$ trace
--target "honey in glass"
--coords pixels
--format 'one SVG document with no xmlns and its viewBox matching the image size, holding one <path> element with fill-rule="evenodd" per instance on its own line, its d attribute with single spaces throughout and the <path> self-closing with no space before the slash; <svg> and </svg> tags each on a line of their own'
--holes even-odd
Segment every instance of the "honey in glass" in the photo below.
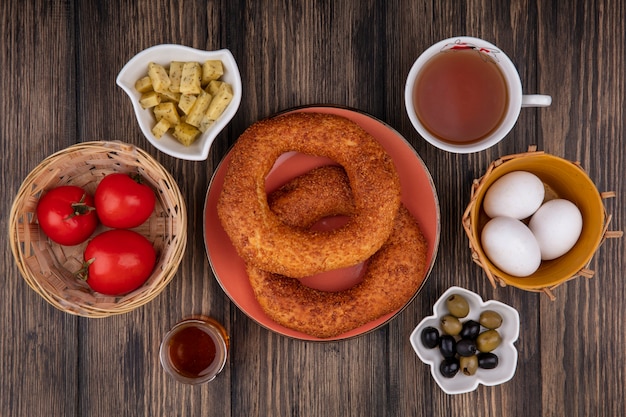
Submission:
<svg viewBox="0 0 626 417">
<path fill-rule="evenodd" d="M 226 363 L 229 345 L 229 339 L 226 331 L 222 325 L 213 319 L 201 316 L 184 320 L 175 325 L 165 336 L 160 346 L 160 360 L 165 371 L 178 381 L 189 384 L 199 384 L 213 380 L 222 370 Z"/>
</svg>

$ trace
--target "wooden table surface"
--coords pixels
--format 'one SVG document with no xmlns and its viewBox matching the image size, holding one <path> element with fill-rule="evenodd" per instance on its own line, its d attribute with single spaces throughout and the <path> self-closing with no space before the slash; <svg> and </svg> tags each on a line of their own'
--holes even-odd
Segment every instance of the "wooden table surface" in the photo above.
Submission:
<svg viewBox="0 0 626 417">
<path fill-rule="evenodd" d="M 188 247 L 178 272 L 168 287 L 152 302 L 128 314 L 104 319 L 88 319 L 66 314 L 46 303 L 20 276 L 6 239 L 2 240 L 0 370 L 0 416 L 422 416 L 441 415 L 470 416 L 617 416 L 626 408 L 626 317 L 625 250 L 623 238 L 606 240 L 591 262 L 595 277 L 577 279 L 553 290 L 557 299 L 508 287 L 492 288 L 479 267 L 472 263 L 460 216 L 469 201 L 472 180 L 481 176 L 491 161 L 503 155 L 522 152 L 534 144 L 549 153 L 581 163 L 600 191 L 616 191 L 616 197 L 604 201 L 613 218 L 610 230 L 623 230 L 626 211 L 625 83 L 626 7 L 623 0 L 514 1 L 299 1 L 190 0 L 186 1 L 101 1 L 4 1 L 0 7 L 1 77 L 2 227 L 6 232 L 11 202 L 24 178 L 43 158 L 72 144 L 99 139 L 125 141 L 147 150 L 173 174 L 186 200 L 189 220 Z M 214 278 L 205 253 L 202 228 L 204 198 L 213 170 L 243 130 L 255 121 L 290 107 L 325 102 L 360 109 L 392 125 L 412 144 L 432 174 L 441 205 L 441 238 L 436 264 L 419 297 L 388 325 L 370 334 L 343 342 L 313 343 L 289 339 L 266 330 L 247 317 L 226 296 Z M 508 54 L 520 72 L 524 92 L 551 94 L 554 103 L 548 109 L 523 109 L 516 126 L 504 141 L 488 150 L 468 155 L 449 154 L 428 144 L 412 128 L 403 105 L 405 76 L 420 53 L 436 41 L 460 34 L 486 38 Z M 178 43 L 205 50 L 229 48 L 239 64 L 244 95 L 238 113 L 216 141 L 206 162 L 177 160 L 152 148 L 137 127 L 129 100 L 114 81 L 119 70 L 136 52 L 160 43 Z M 440 390 L 409 344 L 409 335 L 442 292 L 456 284 L 518 308 L 521 320 L 518 367 L 514 379 L 498 387 L 479 386 L 474 392 L 451 397 Z M 193 387 L 176 383 L 164 373 L 157 359 L 162 334 L 181 318 L 198 313 L 213 316 L 224 324 L 233 340 L 228 365 L 213 383 Z"/>
</svg>

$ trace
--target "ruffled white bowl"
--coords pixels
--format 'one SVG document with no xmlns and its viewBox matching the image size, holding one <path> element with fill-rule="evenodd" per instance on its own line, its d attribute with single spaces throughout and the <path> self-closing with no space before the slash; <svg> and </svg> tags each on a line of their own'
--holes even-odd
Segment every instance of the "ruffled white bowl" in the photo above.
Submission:
<svg viewBox="0 0 626 417">
<path fill-rule="evenodd" d="M 226 49 L 211 51 L 200 50 L 180 45 L 170 44 L 162 44 L 145 49 L 133 57 L 122 69 L 119 73 L 116 82 L 125 92 L 131 100 L 136 117 L 142 132 L 152 145 L 164 153 L 181 159 L 198 161 L 207 160 L 209 153 L 210 147 L 217 136 L 235 115 L 240 105 L 242 94 L 242 86 L 240 73 L 236 62 L 231 52 Z M 150 109 L 143 109 L 139 102 L 141 95 L 134 87 L 137 80 L 147 75 L 148 65 L 151 61 L 168 67 L 171 61 L 190 61 L 203 62 L 207 60 L 221 60 L 224 67 L 224 74 L 221 79 L 231 85 L 233 90 L 233 99 L 224 112 L 208 130 L 200 135 L 192 145 L 184 146 L 169 134 L 165 134 L 159 140 L 150 132 L 156 121 Z"/>
<path fill-rule="evenodd" d="M 514 376 L 517 365 L 518 353 L 514 344 L 517 340 L 519 335 L 519 314 L 516 309 L 498 301 L 492 300 L 484 302 L 478 294 L 460 287 L 449 287 L 433 306 L 433 315 L 423 319 L 414 330 L 410 337 L 411 345 L 421 360 L 426 364 L 430 365 L 432 376 L 443 391 L 449 394 L 459 394 L 474 391 L 479 385 L 492 386 L 501 384 L 509 380 Z M 460 371 L 452 378 L 444 377 L 438 369 L 443 358 L 438 347 L 430 349 L 423 345 L 421 338 L 421 333 L 424 328 L 431 326 L 440 330 L 440 319 L 448 313 L 446 306 L 446 299 L 453 294 L 458 294 L 464 297 L 469 303 L 470 311 L 467 317 L 460 320 L 463 322 L 469 320 L 478 321 L 481 312 L 485 310 L 493 310 L 500 314 L 503 320 L 501 327 L 497 329 L 502 338 L 502 343 L 492 352 L 498 356 L 499 362 L 495 369 L 480 369 L 472 376 L 463 375 Z"/>
</svg>

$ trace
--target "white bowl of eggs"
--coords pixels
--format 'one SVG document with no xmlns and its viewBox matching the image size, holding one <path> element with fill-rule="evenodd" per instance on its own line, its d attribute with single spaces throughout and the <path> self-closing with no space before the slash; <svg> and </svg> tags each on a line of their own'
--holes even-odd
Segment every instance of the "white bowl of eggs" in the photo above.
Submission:
<svg viewBox="0 0 626 417">
<path fill-rule="evenodd" d="M 473 183 L 472 197 L 463 217 L 463 225 L 470 242 L 473 260 L 483 268 L 493 285 L 510 285 L 525 290 L 546 292 L 553 299 L 552 289 L 570 279 L 581 275 L 592 276 L 593 272 L 588 269 L 590 261 L 602 242 L 607 230 L 607 218 L 601 194 L 579 164 L 541 152 L 530 152 L 501 158 L 491 164 L 484 176 Z"/>
</svg>

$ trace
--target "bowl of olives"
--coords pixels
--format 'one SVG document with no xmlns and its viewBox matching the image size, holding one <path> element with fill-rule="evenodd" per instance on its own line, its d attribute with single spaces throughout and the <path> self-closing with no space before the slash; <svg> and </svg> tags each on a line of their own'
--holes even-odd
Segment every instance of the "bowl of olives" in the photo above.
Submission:
<svg viewBox="0 0 626 417">
<path fill-rule="evenodd" d="M 479 295 L 463 288 L 454 286 L 446 290 L 433 306 L 433 315 L 426 317 L 419 323 L 410 336 L 411 345 L 421 360 L 430 367 L 432 376 L 443 391 L 449 394 L 459 394 L 474 391 L 479 385 L 492 386 L 501 384 L 509 380 L 514 376 L 517 364 L 518 354 L 515 344 L 519 335 L 519 313 L 512 307 L 495 300 L 484 301 Z"/>
</svg>

